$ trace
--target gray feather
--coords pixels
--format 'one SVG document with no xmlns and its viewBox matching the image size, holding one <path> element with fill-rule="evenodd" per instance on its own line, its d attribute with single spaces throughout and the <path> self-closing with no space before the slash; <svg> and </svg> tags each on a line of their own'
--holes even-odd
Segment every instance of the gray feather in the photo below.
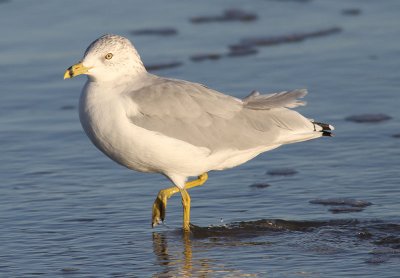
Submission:
<svg viewBox="0 0 400 278">
<path fill-rule="evenodd" d="M 249 95 L 243 99 L 244 104 L 246 108 L 258 110 L 262 110 L 276 108 L 284 107 L 289 108 L 294 108 L 298 106 L 302 106 L 306 105 L 306 102 L 298 100 L 298 98 L 303 98 L 307 93 L 307 89 L 298 89 L 300 90 L 287 91 L 271 94 L 265 95 L 261 95 L 258 91 L 254 91 Z"/>
<path fill-rule="evenodd" d="M 307 132 L 313 133 L 313 126 L 311 122 L 296 112 L 282 107 L 295 104 L 295 97 L 306 95 L 304 90 L 294 91 L 294 93 L 287 92 L 265 96 L 254 94 L 246 98 L 242 101 L 233 97 L 225 95 L 199 84 L 183 81 L 159 78 L 156 82 L 135 91 L 127 92 L 127 96 L 138 105 L 139 114 L 128 115 L 132 123 L 143 128 L 202 147 L 206 147 L 213 151 L 225 149 L 234 149 L 243 150 L 263 146 L 283 144 L 285 135 L 295 134 Z M 256 106 L 265 108 L 252 108 Z"/>
</svg>

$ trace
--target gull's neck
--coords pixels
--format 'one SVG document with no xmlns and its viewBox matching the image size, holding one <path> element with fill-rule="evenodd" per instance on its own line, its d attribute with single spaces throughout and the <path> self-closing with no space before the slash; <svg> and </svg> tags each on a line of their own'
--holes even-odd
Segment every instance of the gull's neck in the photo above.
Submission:
<svg viewBox="0 0 400 278">
<path fill-rule="evenodd" d="M 102 88 L 102 90 L 111 90 L 115 92 L 125 92 L 128 88 L 133 91 L 141 88 L 151 83 L 151 81 L 158 77 L 154 75 L 147 72 L 143 66 L 143 70 L 123 75 L 118 76 L 118 78 L 109 79 L 103 80 L 100 78 L 96 78 L 92 76 L 88 76 L 87 84 L 91 87 L 93 86 L 98 88 Z"/>
<path fill-rule="evenodd" d="M 138 81 L 142 79 L 144 79 L 149 75 L 142 63 L 142 66 L 134 67 L 130 68 L 130 70 L 120 74 L 113 76 L 113 78 L 108 78 L 104 76 L 102 76 L 88 75 L 89 82 L 93 82 L 101 84 L 112 84 L 114 85 L 121 84 L 129 82 L 133 82 Z"/>
</svg>

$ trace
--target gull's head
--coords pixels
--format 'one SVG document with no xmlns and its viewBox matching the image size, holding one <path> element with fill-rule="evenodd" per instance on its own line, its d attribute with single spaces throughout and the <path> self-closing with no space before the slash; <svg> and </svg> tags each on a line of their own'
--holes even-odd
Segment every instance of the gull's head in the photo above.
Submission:
<svg viewBox="0 0 400 278">
<path fill-rule="evenodd" d="M 108 34 L 102 36 L 90 44 L 85 53 L 81 61 L 67 69 L 64 75 L 64 79 L 71 78 L 83 74 L 88 75 L 92 80 L 99 81 L 110 81 L 129 76 L 134 76 L 146 71 L 136 50 L 129 40 L 121 36 Z"/>
</svg>

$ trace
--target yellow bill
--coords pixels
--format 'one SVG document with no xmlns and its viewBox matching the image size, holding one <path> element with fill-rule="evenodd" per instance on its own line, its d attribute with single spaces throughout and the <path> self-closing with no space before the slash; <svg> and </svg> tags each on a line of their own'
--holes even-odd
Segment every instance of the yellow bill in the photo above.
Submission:
<svg viewBox="0 0 400 278">
<path fill-rule="evenodd" d="M 80 62 L 70 67 L 66 70 L 64 75 L 64 79 L 72 78 L 79 75 L 87 73 L 90 68 L 84 66 L 82 62 Z"/>
</svg>

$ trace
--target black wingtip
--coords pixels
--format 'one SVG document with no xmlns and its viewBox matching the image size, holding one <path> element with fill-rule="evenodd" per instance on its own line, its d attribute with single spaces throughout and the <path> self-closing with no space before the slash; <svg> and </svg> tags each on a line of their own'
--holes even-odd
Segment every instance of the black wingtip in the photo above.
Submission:
<svg viewBox="0 0 400 278">
<path fill-rule="evenodd" d="M 328 130 L 330 131 L 335 129 L 332 125 L 324 123 L 318 122 L 311 122 L 315 125 L 317 125 L 321 127 L 323 131 L 328 131 Z"/>
<path fill-rule="evenodd" d="M 334 134 L 332 132 L 326 131 L 322 131 L 322 136 L 333 137 L 334 137 Z"/>
</svg>

